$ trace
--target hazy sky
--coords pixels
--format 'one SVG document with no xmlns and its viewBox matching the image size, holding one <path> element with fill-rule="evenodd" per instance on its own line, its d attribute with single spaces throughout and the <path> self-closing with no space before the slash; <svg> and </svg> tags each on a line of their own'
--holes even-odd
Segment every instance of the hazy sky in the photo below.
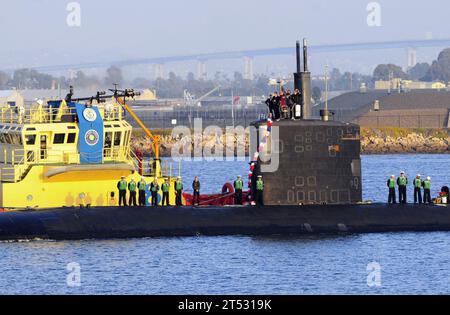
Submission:
<svg viewBox="0 0 450 315">
<path fill-rule="evenodd" d="M 381 27 L 368 27 L 366 8 L 370 0 L 283 0 L 163 0 L 126 0 L 77 0 L 81 7 L 81 27 L 69 27 L 66 22 L 68 12 L 65 7 L 72 1 L 62 0 L 0 0 L 0 26 L 2 30 L 2 41 L 0 55 L 0 67 L 14 66 L 40 65 L 176 55 L 208 52 L 288 46 L 293 44 L 296 39 L 305 36 L 314 44 L 413 39 L 436 38 L 450 38 L 450 24 L 448 16 L 450 9 L 450 0 L 377 0 L 381 7 Z"/>
</svg>

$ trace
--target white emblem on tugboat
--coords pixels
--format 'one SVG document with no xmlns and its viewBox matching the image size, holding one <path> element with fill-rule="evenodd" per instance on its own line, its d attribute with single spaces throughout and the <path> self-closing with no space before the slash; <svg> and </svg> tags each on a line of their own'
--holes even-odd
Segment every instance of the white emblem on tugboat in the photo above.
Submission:
<svg viewBox="0 0 450 315">
<path fill-rule="evenodd" d="M 97 118 L 97 114 L 94 109 L 90 108 L 85 108 L 83 112 L 83 116 L 87 121 L 92 122 L 96 120 Z"/>
<path fill-rule="evenodd" d="M 99 139 L 99 135 L 97 131 L 93 130 L 90 130 L 86 132 L 85 136 L 85 140 L 87 144 L 91 146 L 95 146 L 98 143 Z"/>
</svg>

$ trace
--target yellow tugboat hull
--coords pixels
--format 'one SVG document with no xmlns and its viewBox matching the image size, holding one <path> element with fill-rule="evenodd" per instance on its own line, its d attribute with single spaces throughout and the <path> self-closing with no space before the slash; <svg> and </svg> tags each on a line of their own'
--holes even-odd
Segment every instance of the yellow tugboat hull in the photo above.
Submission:
<svg viewBox="0 0 450 315">
<path fill-rule="evenodd" d="M 89 205 L 94 206 L 118 206 L 118 199 L 117 182 L 120 180 L 121 176 L 125 176 L 128 183 L 133 177 L 136 182 L 140 181 L 141 177 L 138 173 L 134 171 L 131 165 L 125 164 L 80 165 L 71 166 L 63 165 L 48 166 L 42 165 L 34 165 L 22 181 L 14 183 L 0 183 L 0 208 L 13 208 L 17 209 L 24 208 L 45 208 L 83 206 Z M 174 205 L 175 199 L 173 179 L 170 179 L 171 188 L 170 195 L 170 204 Z M 147 184 L 153 181 L 153 177 L 144 177 Z M 159 185 L 163 183 L 159 178 Z M 149 197 L 147 194 L 147 201 Z"/>
</svg>

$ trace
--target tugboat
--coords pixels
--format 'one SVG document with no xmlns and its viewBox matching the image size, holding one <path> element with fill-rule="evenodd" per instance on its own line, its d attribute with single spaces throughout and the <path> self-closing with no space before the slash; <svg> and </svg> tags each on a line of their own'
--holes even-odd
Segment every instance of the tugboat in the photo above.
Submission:
<svg viewBox="0 0 450 315">
<path fill-rule="evenodd" d="M 95 97 L 83 99 L 74 99 L 72 86 L 65 100 L 51 101 L 45 107 L 42 102 L 26 109 L 6 107 L 0 108 L 0 209 L 36 209 L 60 207 L 87 206 L 97 207 L 117 205 L 118 200 L 116 184 L 123 175 L 128 182 L 133 178 L 137 184 L 143 177 L 147 184 L 157 178 L 160 186 L 164 177 L 169 179 L 171 190 L 171 202 L 174 202 L 172 162 L 165 160 L 163 164 L 159 158 L 159 137 L 152 134 L 141 122 L 125 102 L 126 98 L 138 95 L 134 90 L 110 90 L 115 93 L 109 96 L 104 92 L 98 92 Z M 131 142 L 132 126 L 124 119 L 127 113 L 136 119 L 151 140 L 154 148 L 155 156 L 153 160 L 144 162 L 140 154 L 131 150 Z M 147 199 L 148 205 L 152 201 Z"/>
<path fill-rule="evenodd" d="M 137 94 L 132 90 L 111 90 L 115 93 L 109 96 L 102 92 L 88 99 L 74 99 L 72 90 L 65 100 L 50 102 L 45 109 L 40 105 L 27 111 L 2 109 L 0 138 L 2 143 L 0 201 L 1 206 L 10 210 L 0 214 L 0 240 L 41 239 L 55 240 L 210 235 L 296 235 L 318 233 L 362 233 L 408 231 L 450 231 L 450 210 L 447 205 L 394 205 L 363 203 L 362 198 L 360 144 L 360 129 L 358 125 L 328 120 L 330 114 L 327 110 L 321 111 L 321 119 L 310 119 L 311 78 L 307 63 L 307 45 L 305 40 L 303 47 L 303 72 L 301 68 L 300 43 L 296 45 L 297 71 L 294 75 L 296 88 L 302 91 L 302 104 L 296 109 L 295 120 L 273 121 L 269 119 L 253 123 L 257 131 L 251 135 L 257 149 L 249 167 L 249 191 L 243 194 L 248 201 L 244 206 L 234 205 L 232 187 L 225 186 L 223 195 L 203 196 L 200 206 L 191 206 L 192 195 L 184 195 L 184 207 L 118 207 L 115 195 L 117 181 L 121 176 L 138 181 L 143 176 L 149 184 L 156 176 L 160 182 L 163 176 L 169 177 L 171 184 L 170 196 L 172 205 L 174 197 L 172 169 L 170 165 L 163 167 L 159 158 L 159 138 L 151 134 L 126 103 L 127 98 Z M 131 127 L 124 118 L 125 113 L 129 113 L 153 141 L 154 161 L 143 161 L 142 156 L 133 153 L 130 148 Z M 265 186 L 263 200 L 264 206 L 253 205 L 256 179 L 263 175 Z"/>
</svg>

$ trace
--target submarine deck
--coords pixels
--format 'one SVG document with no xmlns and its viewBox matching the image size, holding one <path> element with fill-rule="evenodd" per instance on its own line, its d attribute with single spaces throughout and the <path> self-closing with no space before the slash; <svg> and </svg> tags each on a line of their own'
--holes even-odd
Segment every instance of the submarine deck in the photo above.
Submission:
<svg viewBox="0 0 450 315">
<path fill-rule="evenodd" d="M 63 208 L 33 211 L 23 211 L 0 213 L 0 240 L 44 239 L 59 240 L 159 237 L 245 235 L 290 235 L 393 232 L 410 231 L 450 231 L 450 206 L 369 204 L 367 205 L 331 205 L 327 206 L 315 205 L 297 206 L 231 207 L 192 207 L 144 208 L 134 207 L 70 208 Z"/>
</svg>

